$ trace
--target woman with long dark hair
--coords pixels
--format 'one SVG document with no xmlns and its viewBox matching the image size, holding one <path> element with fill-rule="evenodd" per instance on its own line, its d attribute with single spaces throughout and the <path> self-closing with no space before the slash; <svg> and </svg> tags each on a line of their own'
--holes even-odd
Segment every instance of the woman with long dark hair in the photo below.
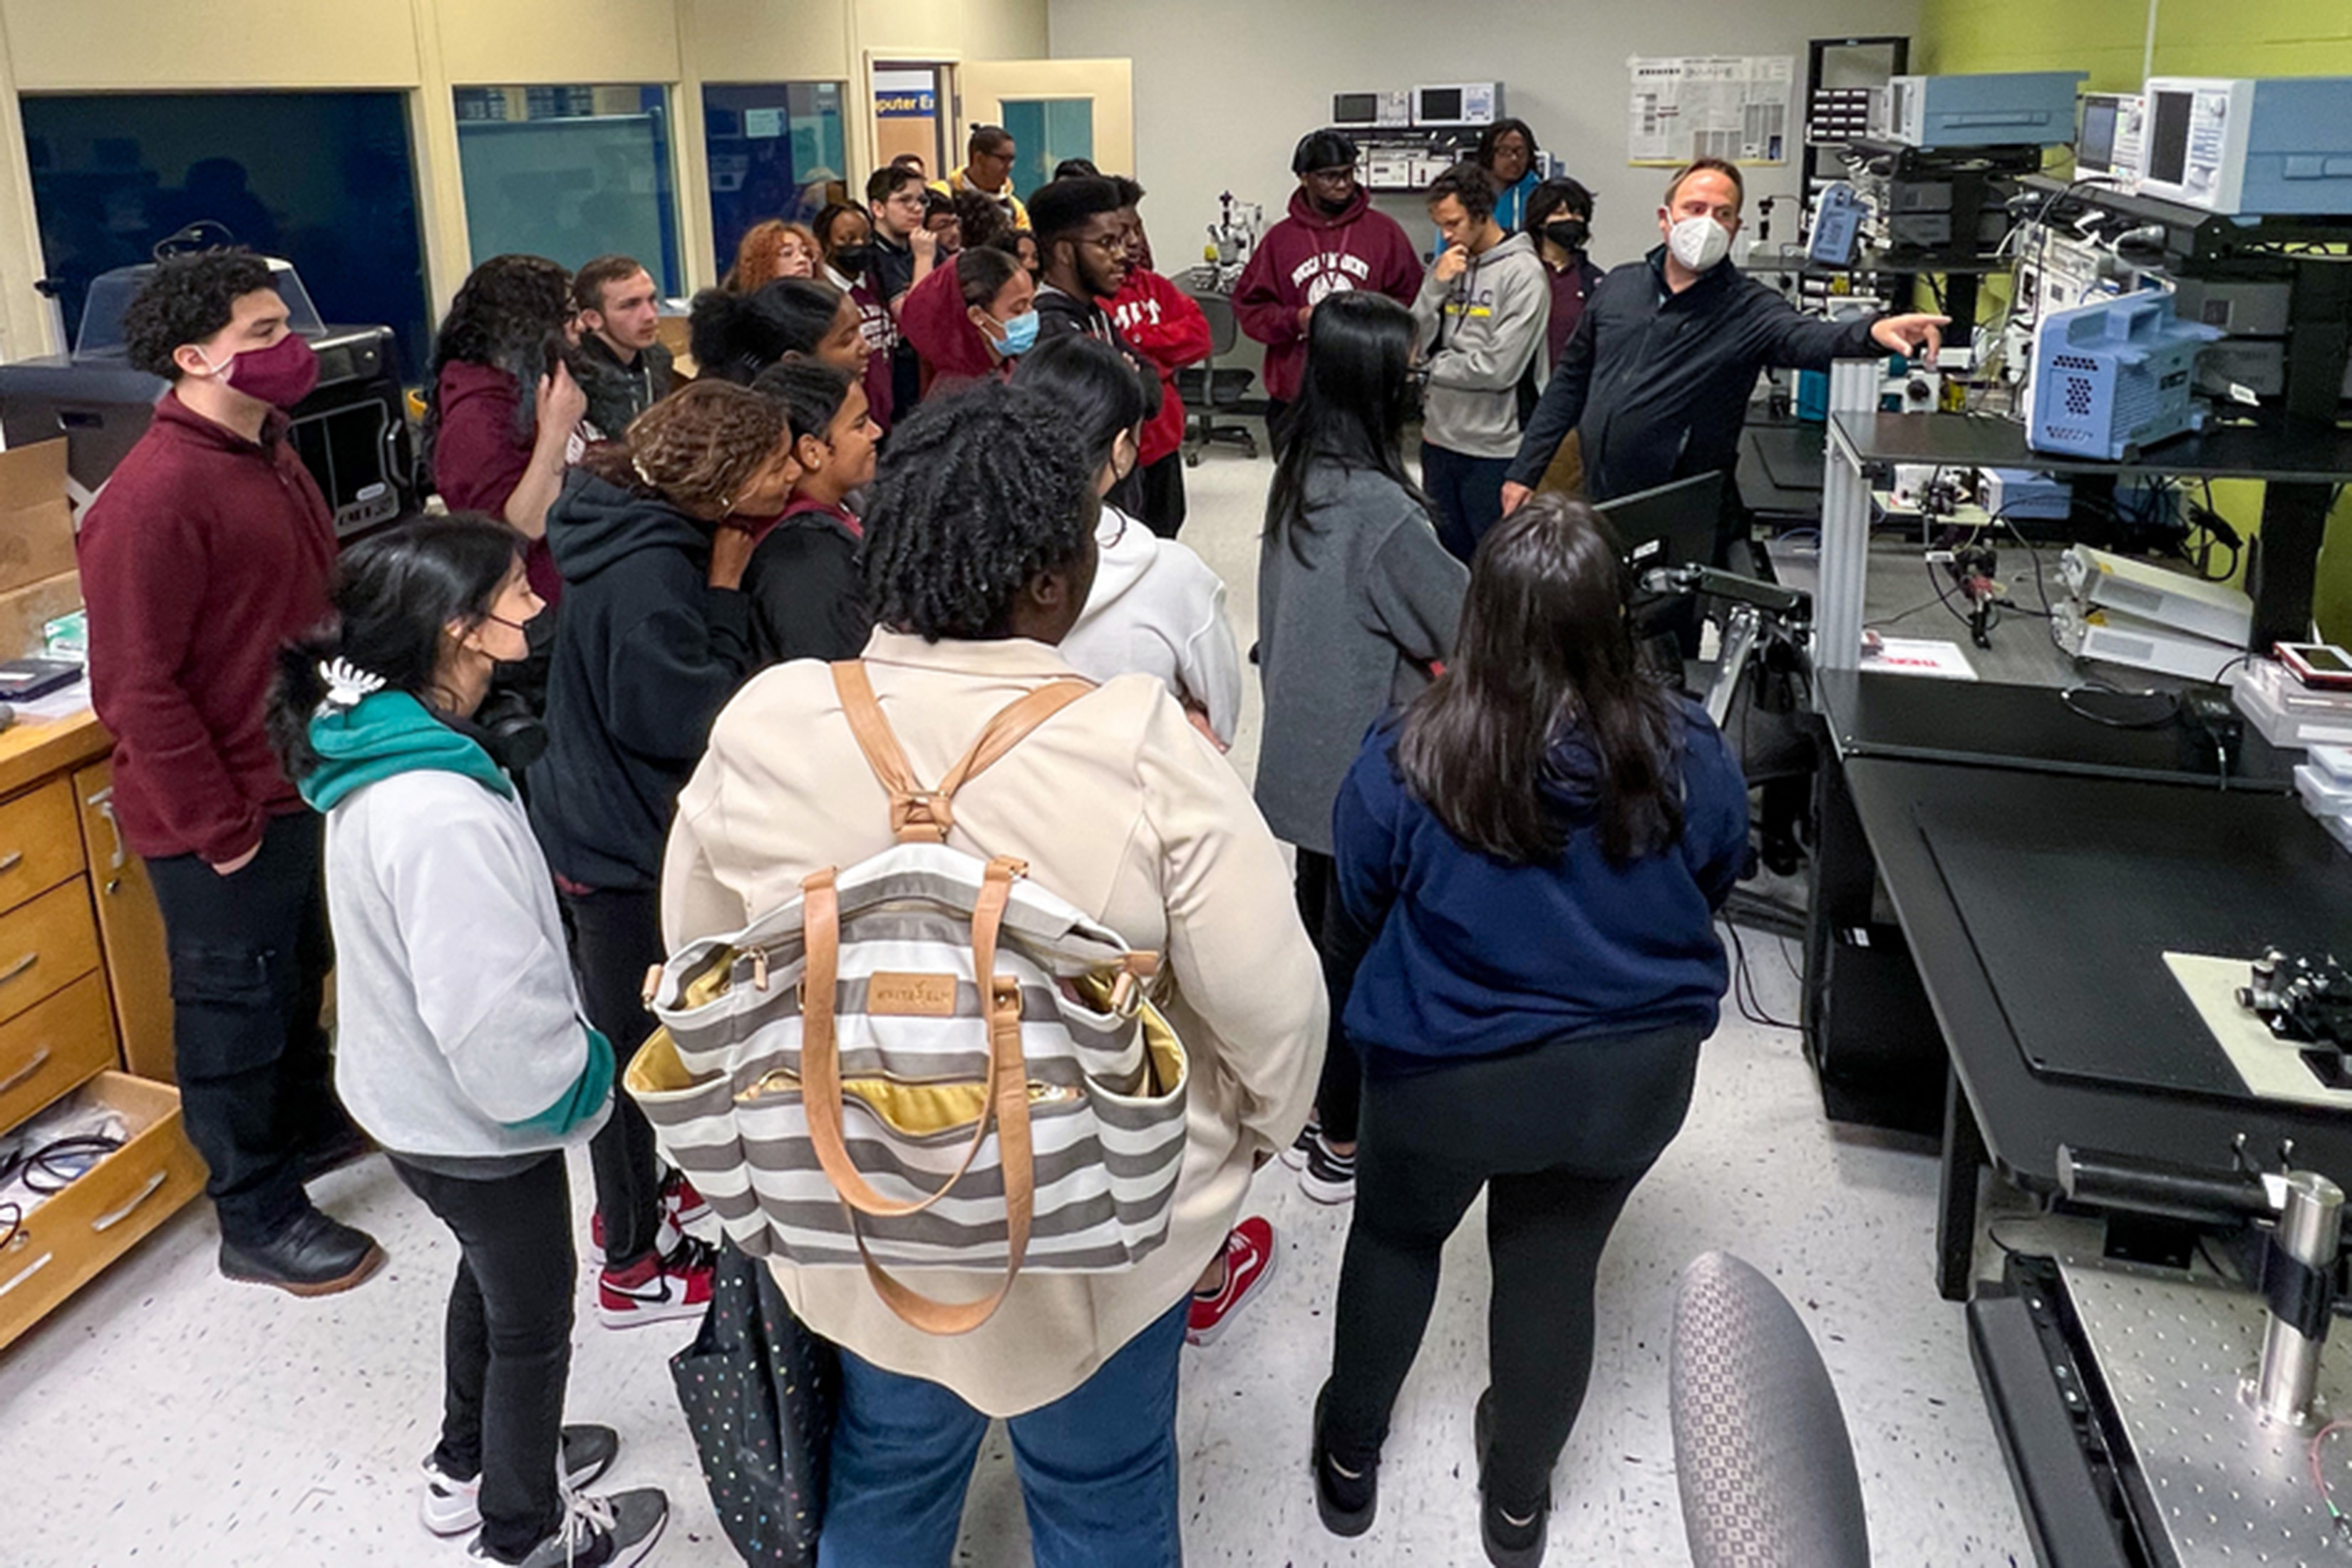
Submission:
<svg viewBox="0 0 2352 1568">
<path fill-rule="evenodd" d="M 1367 728 L 1421 692 L 1451 647 L 1468 574 L 1438 540 L 1432 506 L 1404 468 L 1401 439 L 1412 408 L 1412 318 L 1407 309 L 1384 296 L 1365 291 L 1333 294 L 1318 306 L 1309 328 L 1309 355 L 1271 489 L 1257 583 L 1265 724 L 1255 795 L 1275 834 L 1296 846 L 1298 910 L 1321 955 L 1334 1014 L 1314 1121 L 1284 1159 L 1298 1166 L 1307 1194 L 1319 1203 L 1339 1204 L 1351 1197 L 1360 1079 L 1356 1056 L 1338 1025 L 1360 943 L 1337 899 L 1331 833 L 1332 805 Z"/>
<path fill-rule="evenodd" d="M 1475 557 L 1454 660 L 1401 720 L 1373 731 L 1349 771 L 1334 813 L 1339 893 L 1352 920 L 1372 935 L 1343 1019 L 1367 1069 L 1357 1199 L 1339 1284 L 1331 1378 L 1318 1398 L 1314 1460 L 1318 1511 L 1335 1533 L 1357 1535 L 1370 1525 L 1389 1413 L 1425 1329 L 1445 1242 L 1483 1186 L 1493 1279 L 1488 1386 L 1475 1405 L 1484 1547 L 1500 1568 L 1530 1568 L 1543 1559 L 1550 1473 L 1578 1416 L 1592 1366 L 1595 1271 L 1616 1216 L 1686 1114 L 1700 1043 L 1714 1030 L 1728 970 L 1713 920 L 1748 859 L 1747 788 L 1733 754 L 1705 712 L 1643 671 L 1625 626 L 1622 544 L 1584 504 L 1543 495 L 1491 531 Z"/>
<path fill-rule="evenodd" d="M 611 1465 L 619 1439 L 609 1427 L 562 1426 L 573 1312 L 572 1221 L 564 1150 L 587 1140 L 610 1114 L 614 1054 L 583 1019 L 549 874 L 493 735 L 472 723 L 498 667 L 525 656 L 524 627 L 543 607 L 526 580 L 514 531 L 492 519 L 464 515 L 422 520 L 358 543 L 341 559 L 330 625 L 286 650 L 269 715 L 272 736 L 308 803 L 325 815 L 325 877 L 341 1002 L 335 1065 L 339 1098 L 388 1154 L 394 1173 L 456 1236 L 460 1251 L 445 1332 L 446 1389 L 439 1443 L 425 1462 L 422 1520 L 437 1535 L 478 1531 L 476 1557 L 502 1563 L 636 1563 L 667 1517 L 664 1495 L 651 1489 L 593 1499 L 578 1493 Z"/>
<path fill-rule="evenodd" d="M 570 910 L 589 1020 L 609 1037 L 623 1069 L 653 1026 L 639 993 L 646 971 L 664 959 L 656 898 L 663 840 L 679 792 L 703 753 L 712 722 L 751 666 L 748 608 L 740 586 L 752 547 L 751 521 L 776 517 L 799 473 L 782 406 L 762 395 L 719 381 L 698 381 L 636 417 L 623 438 L 592 448 L 553 508 L 555 556 L 572 593 L 557 632 L 548 695 L 546 753 L 530 771 L 530 815 Z M 698 1314 L 708 1301 L 711 1257 L 679 1230 L 706 1207 L 682 1178 L 659 1176 L 649 1124 L 625 1099 L 591 1146 L 598 1204 L 592 1237 L 604 1253 L 598 1313 L 609 1327 Z"/>
<path fill-rule="evenodd" d="M 716 288 L 698 293 L 690 307 L 688 333 L 698 377 L 749 386 L 761 372 L 789 358 L 812 359 L 836 365 L 855 375 L 863 375 L 867 353 L 856 304 L 841 290 L 821 279 L 786 278 L 769 282 L 744 295 Z"/>
<path fill-rule="evenodd" d="M 434 389 L 425 422 L 425 450 L 436 487 L 451 510 L 483 512 L 507 522 L 525 542 L 532 588 L 552 605 L 562 589 L 545 542 L 547 511 L 561 488 L 566 468 L 584 447 L 585 395 L 568 364 L 565 331 L 572 312 L 568 271 L 544 258 L 509 253 L 478 265 L 460 288 L 436 333 L 427 380 Z"/>
</svg>

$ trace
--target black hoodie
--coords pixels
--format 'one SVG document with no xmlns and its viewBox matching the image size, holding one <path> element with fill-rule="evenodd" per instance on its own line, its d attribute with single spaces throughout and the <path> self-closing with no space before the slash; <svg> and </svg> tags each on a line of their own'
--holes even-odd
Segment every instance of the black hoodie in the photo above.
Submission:
<svg viewBox="0 0 2352 1568">
<path fill-rule="evenodd" d="M 862 530 L 849 512 L 797 496 L 753 552 L 744 577 L 742 593 L 751 613 L 752 647 L 759 668 L 805 658 L 834 661 L 859 657 L 875 630 L 859 570 Z"/>
<path fill-rule="evenodd" d="M 530 815 L 553 871 L 567 883 L 599 889 L 654 889 L 676 800 L 705 751 L 711 725 L 750 667 L 747 605 L 741 593 L 709 587 L 710 529 L 662 500 L 622 489 L 584 470 L 574 469 L 547 517 L 550 545 L 567 588 L 548 686 L 546 752 L 529 772 Z"/>
</svg>

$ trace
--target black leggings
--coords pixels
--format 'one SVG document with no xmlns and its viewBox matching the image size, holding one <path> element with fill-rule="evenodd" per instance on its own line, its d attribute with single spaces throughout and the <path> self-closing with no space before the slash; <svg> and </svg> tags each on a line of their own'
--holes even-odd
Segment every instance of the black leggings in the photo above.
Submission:
<svg viewBox="0 0 2352 1568">
<path fill-rule="evenodd" d="M 456 1235 L 461 1252 L 445 1327 L 445 1416 L 435 1460 L 444 1474 L 461 1479 L 479 1476 L 485 1547 L 499 1562 L 519 1562 L 555 1529 L 561 1519 L 558 1472 L 561 1428 L 570 1358 L 575 1275 L 569 1184 L 563 1155 L 553 1152 L 515 1174 L 480 1181 L 425 1170 L 394 1154 L 394 1171 Z"/>
<path fill-rule="evenodd" d="M 1370 942 L 1358 924 L 1347 912 L 1338 889 L 1335 859 L 1331 857 L 1300 847 L 1296 855 L 1295 890 L 1301 920 L 1319 958 L 1329 1005 L 1326 1051 L 1317 1095 L 1318 1116 L 1326 1140 L 1350 1144 L 1358 1139 L 1363 1072 L 1359 1054 L 1341 1026 L 1355 973 Z"/>
<path fill-rule="evenodd" d="M 1593 1285 L 1602 1249 L 1626 1200 L 1683 1122 L 1703 1032 L 1693 1025 L 1639 1035 L 1555 1041 L 1502 1058 L 1470 1059 L 1410 1077 L 1370 1076 L 1366 1086 L 1355 1205 L 1340 1280 L 1325 1423 L 1332 1456 L 1352 1470 L 1378 1456 L 1395 1397 L 1419 1349 L 1439 1279 L 1442 1248 L 1483 1186 L 1488 1188 L 1487 1236 L 1493 1278 L 1489 1332 L 1493 1439 L 1486 1479 L 1490 1496 L 1516 1513 L 1547 1495 L 1550 1472 L 1577 1419 L 1591 1374 L 1595 1334 Z"/>
<path fill-rule="evenodd" d="M 665 961 L 656 890 L 601 890 L 565 898 L 572 919 L 575 960 L 589 1022 L 606 1037 L 614 1051 L 616 1082 L 656 1023 L 642 998 L 646 970 Z M 625 1269 L 651 1254 L 657 1242 L 660 1173 L 651 1126 L 632 1096 L 618 1091 L 611 1115 L 590 1144 L 597 1212 L 604 1223 L 607 1268 Z"/>
</svg>

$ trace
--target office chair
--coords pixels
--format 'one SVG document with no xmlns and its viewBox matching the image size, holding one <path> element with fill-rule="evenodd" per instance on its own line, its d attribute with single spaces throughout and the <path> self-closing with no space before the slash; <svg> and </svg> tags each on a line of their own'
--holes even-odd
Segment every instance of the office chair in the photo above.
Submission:
<svg viewBox="0 0 2352 1568">
<path fill-rule="evenodd" d="M 1868 1568 L 1869 1552 L 1863 1498 L 1850 1438 L 1833 1387 L 1816 1347 L 1789 1300 L 1755 1268 L 1725 1252 L 1708 1252 L 1690 1262 L 1678 1283 L 1669 1365 L 1670 1403 L 1675 1462 L 1687 1541 L 1695 1568 Z"/>
<path fill-rule="evenodd" d="M 1247 369 L 1217 369 L 1217 360 L 1234 352 L 1238 331 L 1230 296 L 1213 290 L 1187 289 L 1204 313 L 1212 332 L 1211 352 L 1201 365 L 1180 370 L 1175 380 L 1188 411 L 1183 458 L 1187 467 L 1198 467 L 1202 450 L 1220 442 L 1241 447 L 1251 458 L 1258 455 L 1255 435 L 1245 426 L 1231 420 L 1219 422 L 1218 411 L 1237 409 L 1248 394 L 1255 377 Z"/>
</svg>

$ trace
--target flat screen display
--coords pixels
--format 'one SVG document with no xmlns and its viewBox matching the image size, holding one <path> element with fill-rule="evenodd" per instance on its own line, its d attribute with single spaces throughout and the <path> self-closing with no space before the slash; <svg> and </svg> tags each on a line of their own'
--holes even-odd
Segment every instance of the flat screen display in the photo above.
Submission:
<svg viewBox="0 0 2352 1568">
<path fill-rule="evenodd" d="M 1462 92 L 1457 89 L 1429 89 L 1420 93 L 1418 119 L 1423 122 L 1438 123 L 1459 121 L 1462 116 Z"/>
<path fill-rule="evenodd" d="M 1334 94 L 1333 121 L 1335 124 L 1369 126 L 1376 122 L 1378 111 L 1378 94 L 1366 92 Z"/>
<path fill-rule="evenodd" d="M 2165 185 L 2179 186 L 2185 177 L 2194 95 L 2186 91 L 2160 91 L 2153 94 L 2146 165 L 2149 180 Z"/>
<path fill-rule="evenodd" d="M 2077 148 L 2077 163 L 2082 170 L 2095 173 L 2107 173 L 2113 171 L 2115 137 L 2118 109 L 2114 100 L 2094 100 L 2086 101 Z"/>
</svg>

